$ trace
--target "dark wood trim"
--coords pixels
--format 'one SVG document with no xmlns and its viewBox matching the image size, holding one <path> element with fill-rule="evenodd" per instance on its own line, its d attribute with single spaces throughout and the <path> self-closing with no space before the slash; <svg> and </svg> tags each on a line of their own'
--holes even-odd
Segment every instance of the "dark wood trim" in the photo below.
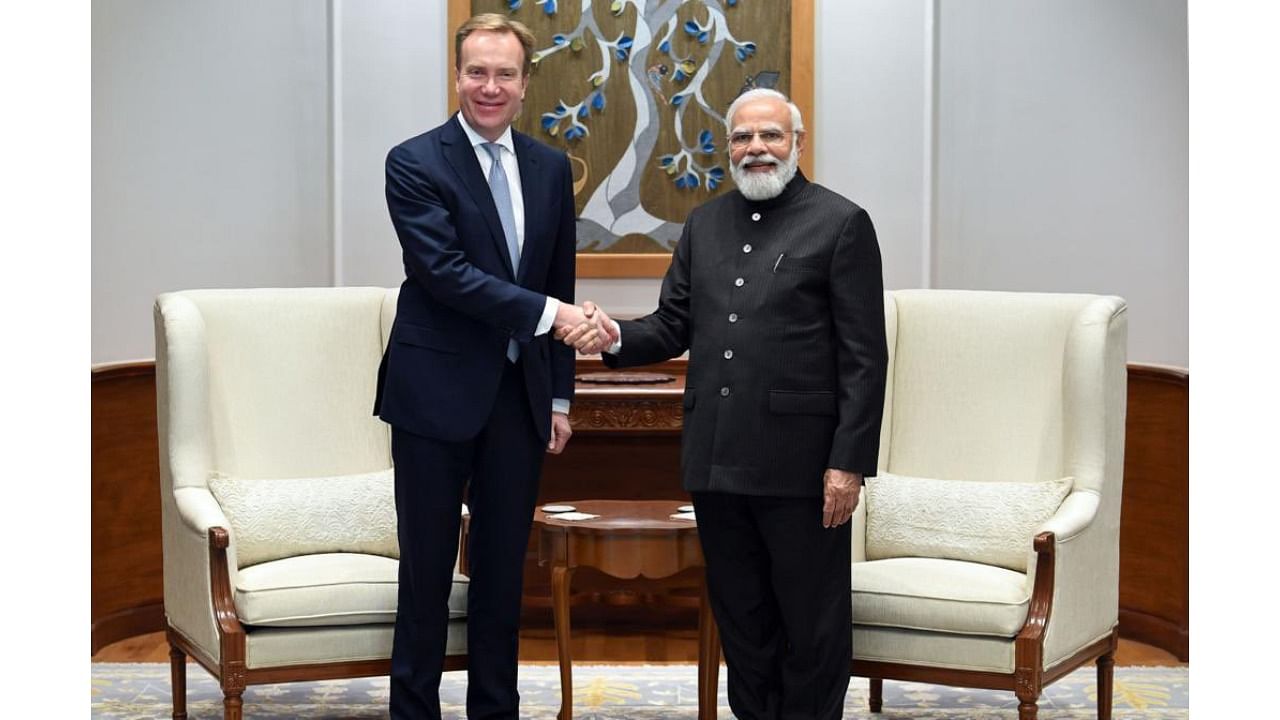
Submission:
<svg viewBox="0 0 1280 720">
<path fill-rule="evenodd" d="M 1051 615 L 1055 576 L 1056 547 L 1053 533 L 1045 532 L 1035 536 L 1033 546 L 1036 553 L 1035 580 L 1024 626 L 1015 639 L 1015 693 L 1020 701 L 1020 714 L 1034 714 L 1036 704 L 1042 690 L 1044 662 L 1043 653 L 1045 632 Z"/>
<path fill-rule="evenodd" d="M 1183 368 L 1132 363 L 1128 367 L 1127 406 L 1119 556 L 1119 630 L 1124 636 L 1160 647 L 1185 662 L 1189 659 L 1189 565 L 1190 547 L 1189 518 L 1189 373 Z"/>
<path fill-rule="evenodd" d="M 150 360 L 95 365 L 91 367 L 91 599 L 91 653 L 129 637 L 164 630 L 160 491 L 154 365 Z"/>
<path fill-rule="evenodd" d="M 96 653 L 103 647 L 127 638 L 154 632 L 165 627 L 163 602 L 152 602 L 139 606 L 122 610 L 94 619 L 91 625 L 91 653 Z"/>
<path fill-rule="evenodd" d="M 660 277 L 664 276 L 671 262 L 671 255 L 662 253 L 602 254 L 584 254 L 576 256 L 576 273 L 577 277 L 603 278 Z"/>
<path fill-rule="evenodd" d="M 1014 676 L 1010 674 L 983 671 L 943 668 L 882 661 L 853 660 L 851 664 L 851 675 L 875 679 L 938 684 L 953 686 L 1012 691 L 1014 687 Z"/>
<path fill-rule="evenodd" d="M 1187 629 L 1170 620 L 1138 610 L 1121 607 L 1119 613 L 1119 630 L 1121 636 L 1161 648 L 1171 653 L 1181 662 L 1186 662 L 1189 657 L 1189 633 Z"/>
<path fill-rule="evenodd" d="M 1016 679 L 1013 673 L 1000 673 L 935 667 L 878 661 L 854 660 L 851 664 L 851 675 L 868 678 L 873 681 L 886 679 L 907 682 L 916 682 L 996 690 L 1015 691 Z M 1043 671 L 1041 676 L 1042 687 L 1047 686 L 1087 663 L 1114 652 L 1120 634 L 1114 628 L 1112 633 L 1092 643 L 1070 657 Z"/>
<path fill-rule="evenodd" d="M 242 695 L 247 685 L 246 648 L 245 633 L 236 613 L 230 584 L 227 551 L 230 542 L 228 530 L 220 527 L 213 527 L 208 530 L 210 557 L 212 603 L 219 636 L 220 652 L 220 671 L 218 677 L 224 698 L 224 720 L 241 720 L 243 702 Z"/>
<path fill-rule="evenodd" d="M 1044 685 L 1048 685 L 1058 680 L 1082 666 L 1114 651 L 1118 645 L 1118 631 L 1114 626 L 1109 634 L 1091 643 L 1067 658 L 1044 670 Z"/>
<path fill-rule="evenodd" d="M 91 377 L 93 382 L 107 381 L 127 377 L 147 377 L 154 376 L 155 368 L 155 360 L 142 360 L 95 364 L 91 368 Z"/>
<path fill-rule="evenodd" d="M 1177 386 L 1189 386 L 1189 371 L 1184 368 L 1163 365 L 1139 363 L 1129 363 L 1127 367 L 1128 371 L 1128 377 L 1168 383 Z"/>
</svg>

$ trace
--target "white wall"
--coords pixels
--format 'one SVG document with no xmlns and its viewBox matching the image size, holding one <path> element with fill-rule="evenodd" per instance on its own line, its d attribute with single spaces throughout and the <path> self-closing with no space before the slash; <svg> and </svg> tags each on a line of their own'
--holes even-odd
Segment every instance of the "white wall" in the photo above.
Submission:
<svg viewBox="0 0 1280 720">
<path fill-rule="evenodd" d="M 324 285 L 330 281 L 332 260 L 329 226 L 326 7 L 320 2 L 203 2 L 192 0 L 116 0 L 92 4 L 92 359 L 97 362 L 154 356 L 151 307 L 158 292 L 197 287 Z"/>
<path fill-rule="evenodd" d="M 335 285 L 397 286 L 404 278 L 399 248 L 387 212 L 384 190 L 384 162 L 388 150 L 400 142 L 447 120 L 447 53 L 446 2 L 368 2 L 349 0 L 336 3 L 337 65 L 336 102 L 339 131 L 336 135 L 340 165 L 336 178 L 339 184 L 339 234 L 336 254 L 340 259 Z"/>
<path fill-rule="evenodd" d="M 940 3 L 939 78 L 935 281 L 941 287 L 1108 293 L 1124 296 L 1129 304 L 1130 359 L 1188 364 L 1188 124 L 1186 5 L 1166 0 L 1077 0 L 1067 3 L 984 0 L 981 14 L 965 3 Z"/>
<path fill-rule="evenodd" d="M 815 155 L 815 179 L 867 209 L 878 232 L 886 289 L 923 287 L 929 206 L 928 146 L 929 116 L 928 70 L 929 66 L 928 4 L 917 0 L 819 0 L 817 9 L 815 98 L 817 122 L 811 148 Z"/>
<path fill-rule="evenodd" d="M 815 178 L 868 208 L 879 231 L 887 288 L 943 287 L 1115 293 L 1131 301 L 1130 358 L 1187 365 L 1187 89 L 1185 4 L 1163 0 L 943 3 L 933 0 L 817 0 Z M 188 286 L 395 285 L 404 277 L 383 197 L 382 162 L 389 147 L 446 119 L 447 32 L 444 2 L 328 0 L 221 3 L 121 0 L 94 4 L 94 361 L 151 356 L 150 303 L 156 292 Z M 577 293 L 625 317 L 652 309 L 659 279 L 581 279 Z"/>
</svg>

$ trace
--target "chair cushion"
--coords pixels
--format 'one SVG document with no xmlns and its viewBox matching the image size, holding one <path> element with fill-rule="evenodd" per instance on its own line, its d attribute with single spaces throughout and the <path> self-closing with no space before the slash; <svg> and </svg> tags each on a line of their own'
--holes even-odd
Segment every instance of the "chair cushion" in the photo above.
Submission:
<svg viewBox="0 0 1280 720">
<path fill-rule="evenodd" d="M 1072 478 L 1034 482 L 996 482 L 908 477 L 883 472 L 867 481 L 866 555 L 871 560 L 899 557 L 924 557 L 970 561 L 1026 572 L 1035 532 L 1058 508 L 1071 489 Z"/>
<path fill-rule="evenodd" d="M 314 553 L 363 553 L 398 558 L 397 523 L 395 512 L 393 469 L 361 474 L 319 478 L 251 479 L 218 475 L 210 479 L 209 486 L 230 522 L 238 567 L 242 568 L 273 560 Z"/>
<path fill-rule="evenodd" d="M 1027 614 L 1029 595 L 1024 574 L 998 567 L 961 561 L 924 558 L 896 558 L 852 563 L 852 598 L 854 625 L 895 627 L 960 634 L 1012 637 L 1022 628 Z"/>
<path fill-rule="evenodd" d="M 266 562 L 239 571 L 235 580 L 234 597 L 237 613 L 242 623 L 253 626 L 292 627 L 355 625 L 394 622 L 397 608 L 397 591 L 398 561 L 387 557 L 350 553 L 331 553 L 301 556 Z M 455 574 L 448 603 L 450 619 L 464 618 L 466 613 L 468 578 Z"/>
</svg>

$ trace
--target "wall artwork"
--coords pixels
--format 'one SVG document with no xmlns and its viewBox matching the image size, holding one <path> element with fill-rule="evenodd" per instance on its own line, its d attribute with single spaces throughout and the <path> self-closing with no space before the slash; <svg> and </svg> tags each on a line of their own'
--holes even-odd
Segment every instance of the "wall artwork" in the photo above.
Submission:
<svg viewBox="0 0 1280 720">
<path fill-rule="evenodd" d="M 573 171 L 578 223 L 578 275 L 588 277 L 662 276 L 686 217 L 694 207 L 732 188 L 725 138 L 724 114 L 733 98 L 747 87 L 773 87 L 791 96 L 801 109 L 811 133 L 813 0 L 450 0 L 450 30 L 456 29 L 470 14 L 501 12 L 528 25 L 537 38 L 532 77 L 516 129 L 568 153 Z M 457 108 L 453 79 L 453 40 L 449 40 L 450 109 Z M 809 157 L 800 163 L 806 173 L 812 174 Z"/>
</svg>

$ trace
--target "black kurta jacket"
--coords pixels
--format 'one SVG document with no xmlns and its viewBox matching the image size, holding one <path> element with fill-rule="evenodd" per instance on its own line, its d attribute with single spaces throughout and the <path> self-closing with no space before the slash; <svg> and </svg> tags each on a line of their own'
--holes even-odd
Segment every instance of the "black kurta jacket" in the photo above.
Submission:
<svg viewBox="0 0 1280 720">
<path fill-rule="evenodd" d="M 778 496 L 821 496 L 823 471 L 830 466 L 872 476 L 876 471 L 887 362 L 881 260 L 874 227 L 864 209 L 798 173 L 778 198 L 753 203 L 736 190 L 704 204 L 690 213 L 662 286 L 658 310 L 634 321 L 620 321 L 622 344 L 620 354 L 603 356 L 610 368 L 661 362 L 690 350 L 683 425 L 682 468 L 684 489 Z"/>
</svg>

